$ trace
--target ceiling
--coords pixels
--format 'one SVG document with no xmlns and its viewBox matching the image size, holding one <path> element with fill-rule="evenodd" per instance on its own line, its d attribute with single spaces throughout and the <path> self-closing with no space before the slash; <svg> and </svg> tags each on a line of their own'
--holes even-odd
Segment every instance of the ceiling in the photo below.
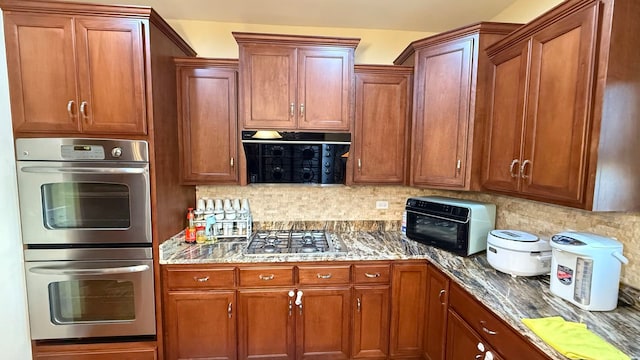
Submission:
<svg viewBox="0 0 640 360">
<path fill-rule="evenodd" d="M 324 27 L 358 28 L 431 32 L 439 32 L 476 22 L 489 20 L 517 0 L 223 0 L 72 0 L 93 3 L 122 4 L 152 6 L 164 19 L 178 19 L 257 24 Z"/>
</svg>

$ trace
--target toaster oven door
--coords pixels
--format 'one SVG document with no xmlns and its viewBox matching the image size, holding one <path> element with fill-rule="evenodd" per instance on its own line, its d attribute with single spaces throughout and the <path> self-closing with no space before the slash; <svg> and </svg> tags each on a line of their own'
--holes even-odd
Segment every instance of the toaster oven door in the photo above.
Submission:
<svg viewBox="0 0 640 360">
<path fill-rule="evenodd" d="M 439 248 L 463 256 L 468 255 L 469 229 L 469 220 L 463 221 L 444 217 L 433 214 L 407 209 L 407 237 L 412 240 Z"/>
</svg>

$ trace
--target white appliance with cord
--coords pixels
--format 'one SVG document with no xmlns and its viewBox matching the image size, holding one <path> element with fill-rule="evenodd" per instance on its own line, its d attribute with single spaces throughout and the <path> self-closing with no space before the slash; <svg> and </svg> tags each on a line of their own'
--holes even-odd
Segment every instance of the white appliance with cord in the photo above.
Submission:
<svg viewBox="0 0 640 360">
<path fill-rule="evenodd" d="M 550 284 L 550 291 L 554 294 L 563 298 L 582 309 L 594 311 L 610 311 L 617 307 L 621 263 L 628 264 L 628 259 L 622 255 L 623 245 L 615 239 L 591 233 L 566 231 L 557 234 L 551 237 L 552 257 Z"/>
<path fill-rule="evenodd" d="M 523 231 L 513 230 L 491 230 L 487 237 L 487 259 L 490 265 L 499 271 L 516 276 L 532 276 L 541 275 L 549 273 L 551 262 L 551 248 L 548 241 L 537 236 Z"/>
</svg>

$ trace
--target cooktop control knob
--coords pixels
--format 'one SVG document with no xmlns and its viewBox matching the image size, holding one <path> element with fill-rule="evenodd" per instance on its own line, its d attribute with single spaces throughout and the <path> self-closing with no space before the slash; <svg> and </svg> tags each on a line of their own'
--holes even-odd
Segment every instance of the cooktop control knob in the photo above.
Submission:
<svg viewBox="0 0 640 360">
<path fill-rule="evenodd" d="M 115 158 L 119 158 L 122 154 L 122 149 L 119 147 L 113 147 L 111 151 L 111 155 Z"/>
</svg>

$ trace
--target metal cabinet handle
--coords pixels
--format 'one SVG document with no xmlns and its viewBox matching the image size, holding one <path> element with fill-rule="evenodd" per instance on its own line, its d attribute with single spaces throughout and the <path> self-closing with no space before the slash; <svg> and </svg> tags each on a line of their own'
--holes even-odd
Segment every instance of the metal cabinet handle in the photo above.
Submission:
<svg viewBox="0 0 640 360">
<path fill-rule="evenodd" d="M 75 117 L 72 110 L 73 109 L 73 105 L 75 102 L 74 100 L 70 100 L 67 105 L 67 110 L 69 117 L 69 118 L 72 122 L 74 117 Z"/>
<path fill-rule="evenodd" d="M 529 175 L 525 175 L 525 169 L 527 164 L 531 164 L 531 161 L 529 160 L 525 160 L 520 167 L 520 177 L 524 179 L 528 179 L 529 177 Z"/>
<path fill-rule="evenodd" d="M 519 163 L 519 160 L 517 159 L 513 159 L 511 163 L 509 168 L 509 172 L 512 178 L 516 178 L 518 176 L 514 171 L 515 166 Z"/>
<path fill-rule="evenodd" d="M 295 108 L 295 104 L 296 103 L 292 102 L 290 104 L 290 117 L 293 117 L 294 116 Z"/>
<path fill-rule="evenodd" d="M 365 277 L 370 278 L 377 278 L 381 276 L 381 274 L 379 273 L 368 273 L 366 272 L 364 273 Z"/>
<path fill-rule="evenodd" d="M 303 305 L 302 301 L 303 291 L 299 290 L 298 290 L 296 294 L 297 295 L 294 303 L 299 307 L 299 314 L 302 315 L 303 313 Z"/>
<path fill-rule="evenodd" d="M 209 276 L 204 276 L 206 277 L 194 277 L 195 280 L 199 282 L 207 282 L 209 280 Z"/>
<path fill-rule="evenodd" d="M 440 305 L 445 305 L 445 302 L 442 300 L 442 296 L 447 292 L 443 289 L 441 289 L 438 296 L 439 302 L 442 304 Z"/>
<path fill-rule="evenodd" d="M 333 276 L 332 275 L 331 273 L 325 274 L 323 274 L 317 273 L 317 278 L 320 279 L 329 279 Z"/>
<path fill-rule="evenodd" d="M 266 281 L 269 281 L 274 279 L 275 277 L 275 275 L 273 274 L 266 275 L 260 274 L 259 277 L 259 279 Z"/>
<path fill-rule="evenodd" d="M 357 162 L 358 170 L 361 171 L 362 166 L 361 159 L 358 159 Z"/>
<path fill-rule="evenodd" d="M 481 326 L 483 331 L 484 332 L 490 335 L 497 335 L 497 332 L 489 329 L 484 325 L 486 325 L 486 321 L 480 321 Z"/>
<path fill-rule="evenodd" d="M 358 296 L 357 301 L 357 311 L 360 312 L 361 310 L 361 300 Z"/>
<path fill-rule="evenodd" d="M 305 107 L 304 103 L 301 103 L 300 106 L 300 117 L 304 117 Z"/>
<path fill-rule="evenodd" d="M 459 173 L 461 169 L 461 159 L 458 159 L 456 165 L 456 172 Z"/>
<path fill-rule="evenodd" d="M 227 311 L 228 313 L 228 318 L 231 319 L 232 317 L 232 305 L 231 301 L 228 305 Z"/>
<path fill-rule="evenodd" d="M 82 101 L 80 107 L 80 112 L 82 116 L 83 119 L 87 119 L 88 117 L 86 113 L 86 108 L 88 105 L 89 104 L 85 101 Z"/>
<path fill-rule="evenodd" d="M 234 159 L 232 156 L 230 159 L 230 165 L 233 169 L 234 165 Z"/>
</svg>

